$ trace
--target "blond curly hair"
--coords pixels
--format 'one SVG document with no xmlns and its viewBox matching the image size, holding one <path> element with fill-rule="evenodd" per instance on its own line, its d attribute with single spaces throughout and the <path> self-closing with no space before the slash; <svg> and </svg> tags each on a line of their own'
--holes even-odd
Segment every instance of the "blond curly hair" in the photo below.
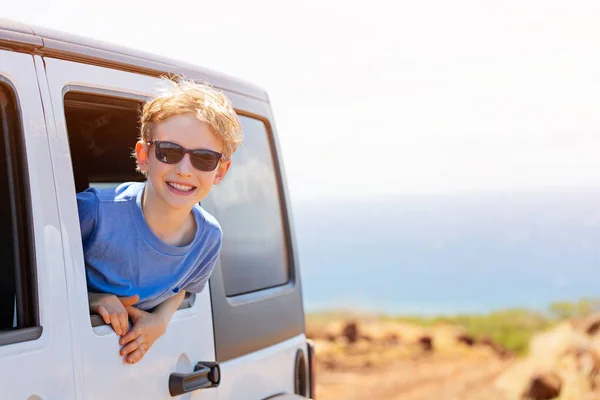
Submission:
<svg viewBox="0 0 600 400">
<path fill-rule="evenodd" d="M 156 96 L 144 104 L 140 121 L 141 127 L 139 140 L 146 143 L 152 140 L 152 131 L 155 126 L 171 117 L 191 113 L 195 115 L 199 120 L 208 124 L 212 132 L 223 142 L 223 149 L 222 153 L 225 160 L 229 159 L 241 144 L 243 140 L 242 127 L 239 119 L 232 106 L 230 99 L 207 83 L 200 83 L 177 76 L 172 77 L 162 77 L 160 87 Z"/>
</svg>

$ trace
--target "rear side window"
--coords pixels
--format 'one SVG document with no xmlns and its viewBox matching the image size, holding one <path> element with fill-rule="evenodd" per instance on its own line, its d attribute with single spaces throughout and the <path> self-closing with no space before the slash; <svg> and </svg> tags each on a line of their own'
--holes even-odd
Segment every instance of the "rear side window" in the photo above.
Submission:
<svg viewBox="0 0 600 400">
<path fill-rule="evenodd" d="M 223 246 L 220 257 L 226 295 L 231 296 L 252 292 L 284 284 L 289 281 L 290 275 L 288 252 L 288 244 L 282 211 L 279 182 L 272 144 L 269 132 L 264 122 L 254 118 L 240 116 L 244 133 L 244 143 L 232 157 L 232 167 L 223 181 L 211 191 L 216 216 L 223 230 Z"/>
<path fill-rule="evenodd" d="M 23 140 L 20 117 L 14 92 L 7 86 L 0 83 L 0 184 L 2 188 L 0 194 L 0 345 L 35 339 L 41 332 L 41 328 L 34 329 L 40 325 L 37 309 L 37 293 L 35 284 L 33 239 L 30 215 L 30 206 Z"/>
</svg>

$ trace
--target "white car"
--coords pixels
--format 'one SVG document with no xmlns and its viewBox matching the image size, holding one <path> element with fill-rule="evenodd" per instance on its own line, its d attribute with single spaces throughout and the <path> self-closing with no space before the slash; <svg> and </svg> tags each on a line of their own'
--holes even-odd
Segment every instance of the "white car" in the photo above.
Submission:
<svg viewBox="0 0 600 400">
<path fill-rule="evenodd" d="M 12 21 L 0 20 L 0 214 L 0 398 L 10 400 L 66 400 L 169 399 L 176 396 L 187 400 L 286 399 L 314 397 L 313 348 L 306 338 L 299 268 L 289 201 L 275 127 L 267 94 L 253 85 L 207 70 L 168 59 Z M 224 231 L 223 253 L 206 290 L 188 298 L 174 316 L 165 335 L 159 339 L 141 362 L 130 366 L 123 362 L 115 332 L 98 317 L 89 314 L 83 254 L 75 193 L 92 186 L 110 186 L 125 181 L 142 180 L 130 155 L 137 138 L 139 107 L 157 85 L 159 76 L 172 73 L 207 82 L 224 91 L 232 100 L 242 122 L 246 143 L 233 155 L 234 166 L 222 184 L 216 187 L 201 205 L 218 218 Z"/>
</svg>

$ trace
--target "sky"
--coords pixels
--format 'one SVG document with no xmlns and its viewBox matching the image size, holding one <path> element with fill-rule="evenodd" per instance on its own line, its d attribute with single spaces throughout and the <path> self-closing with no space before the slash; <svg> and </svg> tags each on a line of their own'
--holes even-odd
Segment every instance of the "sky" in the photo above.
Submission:
<svg viewBox="0 0 600 400">
<path fill-rule="evenodd" d="M 491 1 L 478 0 L 372 1 L 311 0 L 292 2 L 277 0 L 196 1 L 58 0 L 0 0 L 3 17 L 70 32 L 186 61 L 250 81 L 264 88 L 270 97 L 293 201 L 381 197 L 417 193 L 439 193 L 533 189 L 550 186 L 600 185 L 600 1 L 513 0 Z"/>
</svg>

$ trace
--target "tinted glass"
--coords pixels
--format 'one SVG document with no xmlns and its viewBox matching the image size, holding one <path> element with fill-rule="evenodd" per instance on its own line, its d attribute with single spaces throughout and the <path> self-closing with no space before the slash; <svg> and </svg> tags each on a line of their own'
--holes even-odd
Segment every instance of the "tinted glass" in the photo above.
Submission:
<svg viewBox="0 0 600 400">
<path fill-rule="evenodd" d="M 269 133 L 264 123 L 259 120 L 242 116 L 241 120 L 245 137 L 243 146 L 232 156 L 232 166 L 223 182 L 213 188 L 210 195 L 213 199 L 215 216 L 221 225 L 224 235 L 221 257 L 222 271 L 227 297 L 277 286 L 287 283 L 290 277 L 287 244 L 280 200 L 280 193 Z"/>
<path fill-rule="evenodd" d="M 28 242 L 28 234 L 27 230 L 29 215 L 26 214 L 28 200 L 25 195 L 26 181 L 20 162 L 22 155 L 20 121 L 14 95 L 8 87 L 0 85 L 0 185 L 4 189 L 0 191 L 0 256 L 0 332 L 14 329 L 27 328 L 37 325 L 37 316 L 31 270 L 32 266 L 28 251 L 31 247 Z"/>
</svg>

